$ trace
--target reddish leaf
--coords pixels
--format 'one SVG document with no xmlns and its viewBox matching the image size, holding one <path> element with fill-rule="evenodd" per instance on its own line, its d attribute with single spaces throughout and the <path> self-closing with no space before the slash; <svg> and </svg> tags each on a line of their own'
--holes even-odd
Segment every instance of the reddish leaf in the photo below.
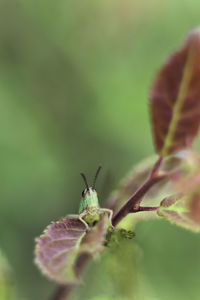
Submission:
<svg viewBox="0 0 200 300">
<path fill-rule="evenodd" d="M 195 218 L 191 211 L 190 202 L 191 198 L 186 196 L 186 197 L 182 196 L 182 197 L 177 196 L 179 197 L 169 197 L 165 199 L 161 202 L 160 207 L 157 211 L 158 215 L 163 217 L 172 223 L 184 228 L 189 229 L 196 232 L 200 232 L 200 223 L 198 219 L 198 223 L 195 215 Z M 199 219 L 199 214 L 198 217 Z"/>
<path fill-rule="evenodd" d="M 180 151 L 173 155 L 170 156 L 172 157 L 176 157 L 180 159 L 180 163 L 178 168 L 177 168 L 172 172 L 171 173 L 171 193 L 176 194 L 182 193 L 184 195 L 189 195 L 198 189 L 198 188 L 200 184 L 200 158 L 199 154 L 194 151 L 188 150 L 183 150 L 185 151 Z M 167 158 L 166 156 L 166 162 L 170 157 L 169 155 Z"/>
<path fill-rule="evenodd" d="M 199 157 L 195 153 L 190 151 L 191 156 L 190 157 L 189 164 L 183 161 L 182 168 L 182 173 L 180 168 L 173 177 L 172 188 L 173 193 L 175 193 L 175 196 L 166 197 L 160 204 L 160 206 L 157 211 L 158 215 L 164 217 L 169 221 L 177 225 L 200 233 L 200 178 Z"/>
<path fill-rule="evenodd" d="M 152 88 L 150 96 L 150 105 L 153 133 L 155 145 L 157 152 L 164 156 L 183 148 L 191 146 L 193 140 L 197 134 L 200 122 L 200 39 L 200 30 L 194 30 L 189 35 L 183 46 L 171 56 L 161 69 L 157 76 Z"/>
<path fill-rule="evenodd" d="M 62 284 L 69 283 L 73 283 L 78 282 L 78 278 L 77 278 L 75 273 L 73 267 L 78 251 L 80 243 L 83 238 L 85 234 L 85 228 L 84 224 L 79 221 L 78 218 L 71 218 L 67 217 L 57 222 L 52 222 L 45 230 L 43 235 L 36 239 L 36 249 L 35 253 L 36 257 L 35 261 L 40 268 L 42 272 L 50 278 Z"/>
<path fill-rule="evenodd" d="M 102 216 L 100 222 L 86 234 L 86 230 L 85 226 L 78 218 L 78 216 L 73 218 L 69 216 L 57 222 L 52 222 L 40 237 L 36 239 L 36 248 L 35 252 L 36 260 L 35 258 L 36 263 L 44 274 L 51 279 L 61 284 L 70 285 L 79 283 L 82 266 L 87 259 L 89 255 L 96 255 L 104 248 L 103 245 L 105 235 L 109 225 L 107 221 L 108 220 L 107 216 Z"/>
</svg>

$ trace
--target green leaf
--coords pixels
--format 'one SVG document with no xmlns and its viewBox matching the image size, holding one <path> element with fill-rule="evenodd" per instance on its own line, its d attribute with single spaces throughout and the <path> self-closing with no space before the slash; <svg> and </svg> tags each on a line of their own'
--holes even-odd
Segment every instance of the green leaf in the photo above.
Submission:
<svg viewBox="0 0 200 300">
<path fill-rule="evenodd" d="M 16 292 L 14 282 L 14 278 L 13 273 L 5 257 L 0 250 L 0 299 L 5 300 L 7 299 L 12 300 L 16 299 Z"/>
<path fill-rule="evenodd" d="M 150 96 L 150 107 L 154 140 L 157 152 L 163 156 L 170 154 L 177 150 L 192 146 L 193 141 L 197 134 L 200 122 L 200 61 L 200 29 L 191 32 L 184 44 L 180 49 L 171 55 L 158 74 L 152 88 Z"/>
<path fill-rule="evenodd" d="M 172 196 L 164 199 L 161 203 L 160 207 L 157 211 L 158 215 L 163 217 L 172 223 L 186 229 L 189 229 L 196 232 L 200 232 L 200 221 L 199 223 L 200 217 L 200 212 L 199 208 L 200 196 L 194 198 L 194 194 L 190 194 L 192 195 L 182 196 L 183 197 L 176 196 Z M 190 204 L 192 200 L 198 201 L 198 215 L 194 215 L 196 214 L 191 210 Z M 193 204 L 194 209 L 195 208 L 195 204 Z M 197 219 L 198 217 L 198 221 L 197 223 Z"/>
<path fill-rule="evenodd" d="M 103 216 L 98 224 L 87 233 L 86 232 L 85 225 L 76 217 L 67 216 L 67 217 L 57 222 L 53 222 L 48 226 L 40 237 L 36 239 L 35 261 L 36 263 L 44 274 L 51 279 L 61 284 L 76 284 L 80 283 L 80 273 L 85 260 L 87 260 L 88 255 L 96 255 L 104 249 L 103 245 L 104 237 L 107 231 L 108 224 L 107 220 L 107 216 Z"/>
<path fill-rule="evenodd" d="M 107 251 L 103 255 L 100 262 L 101 263 L 101 267 L 104 272 L 109 285 L 110 294 L 114 296 L 115 298 L 120 297 L 127 299 L 137 300 L 143 298 L 144 300 L 148 289 L 140 282 L 144 282 L 141 266 L 142 253 L 140 248 L 137 244 L 134 239 L 127 239 L 122 236 L 120 237 L 118 234 L 119 242 L 117 245 L 113 243 L 109 246 Z"/>
</svg>

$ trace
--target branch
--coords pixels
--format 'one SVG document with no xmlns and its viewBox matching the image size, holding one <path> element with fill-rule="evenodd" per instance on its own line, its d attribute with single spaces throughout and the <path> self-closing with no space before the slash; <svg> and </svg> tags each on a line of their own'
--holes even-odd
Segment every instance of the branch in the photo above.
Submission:
<svg viewBox="0 0 200 300">
<path fill-rule="evenodd" d="M 67 300 L 68 293 L 69 295 L 70 293 L 72 288 L 73 287 L 69 286 L 62 285 L 58 287 L 51 298 L 49 299 L 52 300 Z"/>
<path fill-rule="evenodd" d="M 146 207 L 140 206 L 138 210 L 138 212 L 141 211 L 154 211 L 158 209 L 159 207 L 160 206 L 155 206 L 151 207 L 153 206 L 148 206 Z M 136 212 L 135 210 L 134 212 Z"/>
<path fill-rule="evenodd" d="M 127 214 L 132 213 L 138 212 L 143 210 L 144 211 L 144 208 L 140 207 L 140 204 L 145 194 L 156 184 L 167 177 L 169 175 L 164 174 L 160 175 L 159 174 L 158 170 L 160 166 L 162 161 L 162 157 L 160 157 L 157 162 L 156 162 L 150 175 L 146 182 L 135 192 L 125 204 L 121 207 L 117 213 L 113 216 L 112 221 L 113 226 L 116 226 Z M 147 207 L 145 210 L 148 210 Z M 151 210 L 153 209 L 148 209 Z"/>
</svg>

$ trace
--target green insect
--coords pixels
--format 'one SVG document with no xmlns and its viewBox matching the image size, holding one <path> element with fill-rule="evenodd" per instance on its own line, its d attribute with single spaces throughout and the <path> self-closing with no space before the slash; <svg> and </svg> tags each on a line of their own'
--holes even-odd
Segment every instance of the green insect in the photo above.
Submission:
<svg viewBox="0 0 200 300">
<path fill-rule="evenodd" d="M 112 227 L 112 222 L 111 222 L 113 214 L 113 211 L 109 209 L 104 208 L 100 208 L 97 193 L 95 189 L 95 186 L 96 180 L 101 169 L 101 166 L 99 166 L 96 172 L 93 183 L 91 187 L 89 187 L 85 174 L 81 173 L 81 177 L 82 176 L 86 186 L 82 193 L 82 197 L 80 203 L 79 211 L 79 215 L 70 215 L 70 217 L 78 218 L 86 227 L 86 231 L 89 231 L 91 227 L 92 227 L 99 222 L 100 218 L 103 214 L 108 214 L 109 220 Z"/>
</svg>

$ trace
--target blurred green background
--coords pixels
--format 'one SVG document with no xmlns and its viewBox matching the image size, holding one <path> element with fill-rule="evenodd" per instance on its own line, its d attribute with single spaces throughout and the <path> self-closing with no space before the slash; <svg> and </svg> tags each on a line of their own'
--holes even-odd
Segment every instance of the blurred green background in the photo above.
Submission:
<svg viewBox="0 0 200 300">
<path fill-rule="evenodd" d="M 111 190 L 116 187 L 118 182 L 133 165 L 154 152 L 152 142 L 148 111 L 148 91 L 155 73 L 171 51 L 178 47 L 188 31 L 200 24 L 200 2 L 196 0 L 124 0 L 78 1 L 62 0 L 56 1 L 48 0 L 0 0 L 0 157 L 0 247 L 6 255 L 15 273 L 20 299 L 34 300 L 36 299 L 47 300 L 55 286 L 41 275 L 33 262 L 34 238 L 39 235 L 47 224 L 69 213 L 77 213 L 83 183 L 79 174 L 83 170 L 91 181 L 98 165 L 102 163 L 103 169 L 97 185 L 102 205 Z M 161 219 L 139 223 L 136 228 L 136 238 L 142 250 L 142 267 L 146 283 L 151 294 L 148 299 L 163 300 L 184 299 L 200 300 L 200 236 L 173 226 Z M 106 293 L 106 287 L 100 283 L 104 275 L 104 270 L 94 273 L 92 268 L 88 275 L 92 283 L 92 288 L 87 279 L 77 299 L 86 299 Z"/>
</svg>

